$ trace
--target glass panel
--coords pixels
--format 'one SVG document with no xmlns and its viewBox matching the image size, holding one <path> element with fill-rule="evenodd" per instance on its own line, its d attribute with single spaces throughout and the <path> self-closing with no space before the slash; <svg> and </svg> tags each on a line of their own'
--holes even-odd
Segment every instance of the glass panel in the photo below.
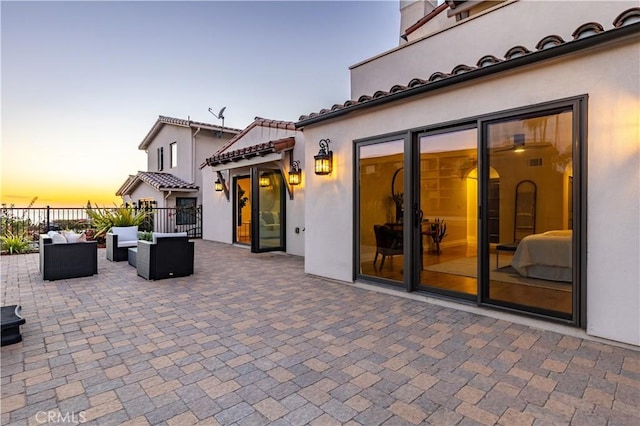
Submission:
<svg viewBox="0 0 640 426">
<path fill-rule="evenodd" d="M 495 199 L 498 239 L 492 238 L 493 216 L 489 216 L 489 237 L 486 248 L 490 254 L 489 261 L 490 280 L 487 295 L 493 301 L 499 301 L 506 305 L 537 312 L 541 311 L 563 317 L 571 317 L 572 311 L 572 204 L 572 161 L 573 115 L 570 110 L 546 115 L 504 121 L 487 126 L 490 179 L 489 204 Z"/>
<path fill-rule="evenodd" d="M 360 274 L 395 281 L 398 285 L 403 283 L 403 233 L 402 229 L 404 196 L 403 191 L 404 180 L 403 163 L 404 140 L 359 146 L 359 153 L 359 240 Z"/>
<path fill-rule="evenodd" d="M 176 198 L 176 225 L 185 225 L 196 224 L 196 206 L 197 198 Z"/>
<path fill-rule="evenodd" d="M 283 240 L 283 231 L 282 202 L 283 184 L 280 171 L 274 170 L 267 170 L 258 172 L 259 180 L 258 190 L 259 200 L 259 235 L 258 250 L 271 249 L 278 249 L 284 247 Z"/>
<path fill-rule="evenodd" d="M 478 191 L 477 130 L 474 128 L 447 133 L 424 136 L 419 138 L 420 156 L 420 207 L 422 211 L 421 238 L 422 263 L 419 286 L 443 291 L 469 295 L 477 295 L 477 281 L 478 261 L 477 255 Z"/>
<path fill-rule="evenodd" d="M 236 227 L 235 232 L 235 242 L 242 244 L 251 244 L 251 193 L 250 176 L 236 177 L 235 194 L 235 210 L 236 218 L 235 223 Z"/>
</svg>

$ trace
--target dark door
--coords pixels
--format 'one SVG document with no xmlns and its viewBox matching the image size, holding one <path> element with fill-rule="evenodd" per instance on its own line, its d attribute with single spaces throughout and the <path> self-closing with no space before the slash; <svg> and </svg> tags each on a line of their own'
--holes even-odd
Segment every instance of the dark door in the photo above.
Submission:
<svg viewBox="0 0 640 426">
<path fill-rule="evenodd" d="M 252 168 L 252 193 L 251 248 L 252 252 L 281 251 L 286 251 L 285 236 L 285 190 L 282 175 L 279 169 L 257 168 Z"/>
</svg>

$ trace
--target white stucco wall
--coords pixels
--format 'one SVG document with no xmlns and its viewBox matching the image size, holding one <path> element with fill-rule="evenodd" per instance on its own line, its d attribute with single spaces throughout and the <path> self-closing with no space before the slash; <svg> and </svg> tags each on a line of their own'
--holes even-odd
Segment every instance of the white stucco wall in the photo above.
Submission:
<svg viewBox="0 0 640 426">
<path fill-rule="evenodd" d="M 480 58 L 486 55 L 493 55 L 500 59 L 504 58 L 505 53 L 514 46 L 521 45 L 533 51 L 540 40 L 549 35 L 559 35 L 566 41 L 572 40 L 572 32 L 583 24 L 590 22 L 598 22 L 606 29 L 613 28 L 612 22 L 623 10 L 638 6 L 638 1 L 565 1 L 543 2 L 532 0 L 521 0 L 509 3 L 489 12 L 455 23 L 455 18 L 449 18 L 452 24 L 449 28 L 364 61 L 351 67 L 351 99 L 357 99 L 362 95 L 371 95 L 379 90 L 387 91 L 395 84 L 406 85 L 414 78 L 428 79 L 434 72 L 450 73 L 455 66 L 462 64 L 474 67 Z M 440 18 L 431 25 L 442 25 Z M 419 31 L 428 31 L 424 28 Z"/>
<path fill-rule="evenodd" d="M 158 134 L 147 148 L 147 171 L 158 172 L 157 148 L 164 147 L 164 166 L 162 172 L 172 174 L 189 183 L 192 183 L 203 189 L 199 165 L 203 162 L 229 140 L 232 135 L 224 132 L 219 139 L 215 131 L 201 129 L 193 139 L 191 134 L 196 133 L 197 129 L 172 125 L 164 125 Z M 177 167 L 171 168 L 171 151 L 170 146 L 172 142 L 177 142 Z M 184 196 L 196 197 L 198 205 L 202 203 L 201 191 Z M 157 201 L 162 195 L 157 192 L 153 196 Z M 140 198 L 135 194 L 131 199 L 136 200 Z M 175 206 L 175 202 L 171 204 L 166 204 L 167 207 Z"/>
<path fill-rule="evenodd" d="M 217 178 L 217 174 L 209 167 L 204 167 L 201 171 L 203 185 L 202 190 L 203 222 L 203 239 L 231 244 L 233 240 L 232 217 L 232 195 L 231 193 L 228 201 L 222 192 L 216 192 L 214 189 L 214 183 Z M 225 180 L 227 175 L 225 171 Z"/>
<path fill-rule="evenodd" d="M 167 207 L 171 207 L 175 205 L 168 204 L 164 198 L 165 194 L 159 191 L 145 183 L 139 183 L 131 193 L 131 199 L 133 203 L 137 203 L 138 200 L 145 199 L 152 199 L 156 201 L 156 206 L 160 208 Z"/>
<path fill-rule="evenodd" d="M 394 104 L 305 127 L 307 176 L 305 206 L 307 228 L 305 246 L 305 272 L 346 281 L 352 281 L 353 247 L 353 140 L 403 130 L 581 95 L 588 94 L 588 156 L 587 331 L 590 335 L 640 345 L 640 269 L 637 262 L 640 257 L 640 183 L 640 59 L 637 42 L 605 46 L 565 58 L 491 77 Z M 334 173 L 329 176 L 315 176 L 312 171 L 313 157 L 318 151 L 317 140 L 330 137 L 334 158 Z"/>
<path fill-rule="evenodd" d="M 202 195 L 203 199 L 203 239 L 227 243 L 233 243 L 233 231 L 232 227 L 233 215 L 233 196 L 231 192 L 228 202 L 223 192 L 217 192 L 213 189 L 217 174 L 213 172 L 211 167 L 204 167 L 201 172 L 203 187 Z M 306 231 L 305 230 L 305 187 L 307 179 L 306 173 L 303 173 L 301 185 L 294 186 L 294 197 L 292 201 L 286 192 L 286 252 L 293 255 L 304 256 Z M 251 130 L 229 149 L 231 150 L 292 136 L 296 136 L 296 143 L 293 153 L 293 159 L 301 161 L 301 168 L 305 163 L 304 152 L 305 148 L 302 133 L 294 130 L 276 129 L 269 129 L 259 126 Z M 224 178 L 232 191 L 233 177 L 239 175 L 249 175 L 251 170 L 247 167 L 222 171 Z M 277 163 L 269 163 L 269 166 L 277 167 Z M 294 232 L 299 227 L 299 233 Z"/>
</svg>

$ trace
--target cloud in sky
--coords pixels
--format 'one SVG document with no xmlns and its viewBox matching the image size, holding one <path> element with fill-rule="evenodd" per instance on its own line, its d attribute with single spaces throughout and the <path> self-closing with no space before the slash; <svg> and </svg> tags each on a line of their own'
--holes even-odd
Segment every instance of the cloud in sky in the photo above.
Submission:
<svg viewBox="0 0 640 426">
<path fill-rule="evenodd" d="M 226 2 L 1 2 L 2 68 L 2 201 L 17 204 L 38 195 L 39 201 L 83 206 L 88 198 L 105 205 L 118 201 L 114 194 L 129 174 L 146 169 L 146 155 L 136 148 L 160 114 L 216 124 L 218 121 L 206 110 L 226 107 L 224 125 L 244 129 L 256 116 L 295 121 L 300 116 L 349 99 L 349 66 L 396 46 L 399 33 L 399 4 L 395 1 L 290 1 Z"/>
</svg>

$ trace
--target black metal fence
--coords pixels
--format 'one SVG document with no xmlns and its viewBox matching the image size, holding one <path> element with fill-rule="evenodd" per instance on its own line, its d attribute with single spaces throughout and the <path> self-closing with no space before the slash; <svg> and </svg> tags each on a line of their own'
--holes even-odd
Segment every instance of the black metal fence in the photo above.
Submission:
<svg viewBox="0 0 640 426">
<path fill-rule="evenodd" d="M 85 208 L 58 208 L 50 207 L 36 208 L 32 207 L 24 208 L 3 206 L 0 211 L 1 225 L 1 235 L 21 235 L 38 242 L 39 234 L 54 230 L 67 230 L 82 231 L 92 229 L 92 224 Z M 143 209 L 146 213 L 143 224 L 139 227 L 140 231 L 157 232 L 186 232 L 190 238 L 202 238 L 202 206 L 195 206 L 191 207 L 179 207 L 167 208 L 147 207 L 133 208 L 137 211 Z M 117 210 L 117 208 L 101 208 L 101 210 Z"/>
</svg>

